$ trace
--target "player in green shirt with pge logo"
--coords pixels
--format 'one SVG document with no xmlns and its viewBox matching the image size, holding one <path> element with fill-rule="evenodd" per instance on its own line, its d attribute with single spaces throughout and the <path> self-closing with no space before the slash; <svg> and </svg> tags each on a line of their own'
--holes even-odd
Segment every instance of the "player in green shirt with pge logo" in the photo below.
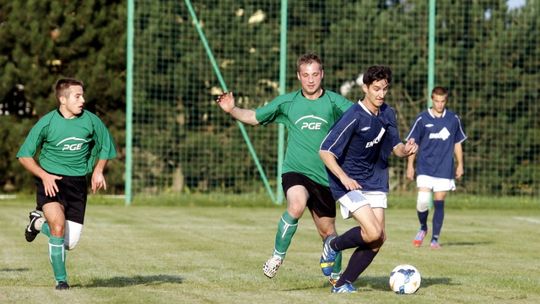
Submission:
<svg viewBox="0 0 540 304">
<path fill-rule="evenodd" d="M 94 193 L 101 188 L 106 189 L 106 182 L 103 172 L 108 160 L 116 157 L 116 151 L 112 137 L 103 122 L 94 114 L 83 109 L 85 101 L 83 83 L 77 79 L 63 78 L 56 81 L 55 92 L 59 107 L 42 117 L 31 129 L 17 155 L 19 162 L 36 177 L 36 194 L 37 210 L 30 212 L 30 222 L 25 231 L 26 240 L 31 243 L 41 230 L 49 239 L 49 256 L 58 290 L 68 289 L 65 261 L 66 255 L 65 250 L 72 250 L 79 241 L 83 225 L 87 198 L 88 186 L 86 176 L 91 173 L 91 188 Z M 34 158 L 39 150 L 39 156 L 37 162 Z"/>
<path fill-rule="evenodd" d="M 282 215 L 278 222 L 273 255 L 263 264 L 263 273 L 271 279 L 275 276 L 285 257 L 288 248 L 296 231 L 299 219 L 307 206 L 310 211 L 318 231 L 323 240 L 329 236 L 336 234 L 335 226 L 336 206 L 329 189 L 328 177 L 324 166 L 318 154 L 320 144 L 336 120 L 353 104 L 338 93 L 323 89 L 322 84 L 324 73 L 322 60 L 316 54 L 306 54 L 297 59 L 297 77 L 301 84 L 301 89 L 278 97 L 267 104 L 255 110 L 236 107 L 233 93 L 226 93 L 218 97 L 217 101 L 222 110 L 241 122 L 252 125 L 264 125 L 274 122 L 284 123 L 288 131 L 287 148 L 283 165 L 282 186 L 287 199 L 287 209 Z M 341 272 L 341 264 L 338 260 L 329 279 L 331 283 L 335 282 Z"/>
</svg>

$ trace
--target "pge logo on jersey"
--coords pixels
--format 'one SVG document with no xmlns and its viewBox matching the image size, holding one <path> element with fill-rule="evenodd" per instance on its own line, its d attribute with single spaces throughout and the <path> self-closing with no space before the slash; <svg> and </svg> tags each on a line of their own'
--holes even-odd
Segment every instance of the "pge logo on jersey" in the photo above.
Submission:
<svg viewBox="0 0 540 304">
<path fill-rule="evenodd" d="M 68 137 L 70 138 L 66 138 L 59 142 L 56 146 L 62 146 L 62 151 L 76 151 L 81 150 L 84 144 L 88 142 L 89 141 L 81 138 L 73 137 Z"/>
<path fill-rule="evenodd" d="M 299 125 L 300 123 L 300 128 L 301 130 L 305 129 L 312 130 L 320 130 L 323 123 L 328 125 L 328 122 L 322 118 L 312 115 L 307 115 L 309 116 L 304 116 L 298 119 L 295 123 L 295 125 Z"/>
</svg>

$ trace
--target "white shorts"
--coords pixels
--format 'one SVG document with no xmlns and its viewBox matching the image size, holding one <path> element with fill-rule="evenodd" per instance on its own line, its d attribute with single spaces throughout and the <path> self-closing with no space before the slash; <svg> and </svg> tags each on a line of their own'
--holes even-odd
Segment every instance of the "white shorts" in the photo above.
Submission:
<svg viewBox="0 0 540 304">
<path fill-rule="evenodd" d="M 353 212 L 364 206 L 369 204 L 373 208 L 387 208 L 387 193 L 378 191 L 372 191 L 352 190 L 337 200 L 340 204 L 340 208 L 341 214 L 344 219 L 347 219 L 351 217 Z"/>
<path fill-rule="evenodd" d="M 452 191 L 456 189 L 455 183 L 455 179 L 450 179 L 433 177 L 426 175 L 418 175 L 416 179 L 417 187 L 420 188 L 428 188 L 435 192 L 439 192 Z"/>
</svg>

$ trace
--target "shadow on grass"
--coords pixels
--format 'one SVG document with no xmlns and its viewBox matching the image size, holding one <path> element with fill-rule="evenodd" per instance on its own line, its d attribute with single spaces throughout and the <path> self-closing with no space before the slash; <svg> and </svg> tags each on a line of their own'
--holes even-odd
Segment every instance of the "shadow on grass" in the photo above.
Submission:
<svg viewBox="0 0 540 304">
<path fill-rule="evenodd" d="M 386 291 L 390 290 L 389 283 L 389 277 L 380 277 L 368 276 L 362 277 L 362 276 L 353 284 L 361 289 L 366 287 L 372 289 Z M 423 277 L 421 281 L 421 287 L 424 288 L 434 285 L 460 285 L 458 284 L 452 283 L 450 278 L 444 277 L 429 277 L 425 278 Z"/>
<path fill-rule="evenodd" d="M 0 272 L 20 272 L 29 271 L 29 268 L 2 268 L 1 270 L 0 268 Z"/>
<path fill-rule="evenodd" d="M 482 242 L 445 242 L 441 244 L 444 246 L 468 246 L 485 245 L 489 245 L 494 243 L 490 241 L 484 241 Z"/>
<path fill-rule="evenodd" d="M 119 277 L 114 277 L 106 279 L 94 279 L 90 284 L 86 285 L 82 285 L 81 287 L 91 288 L 98 287 L 124 287 L 136 285 L 157 285 L 165 283 L 172 283 L 179 284 L 183 283 L 184 279 L 180 276 L 174 275 L 149 275 L 147 276 Z"/>
</svg>

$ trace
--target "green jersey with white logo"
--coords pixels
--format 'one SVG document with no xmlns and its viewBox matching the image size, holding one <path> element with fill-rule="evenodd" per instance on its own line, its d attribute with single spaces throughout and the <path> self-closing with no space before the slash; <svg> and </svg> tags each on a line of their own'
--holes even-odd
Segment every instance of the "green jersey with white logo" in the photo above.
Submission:
<svg viewBox="0 0 540 304">
<path fill-rule="evenodd" d="M 276 121 L 285 125 L 288 131 L 287 147 L 283 167 L 283 173 L 294 172 L 303 174 L 321 185 L 328 186 L 328 179 L 325 167 L 319 156 L 319 151 L 321 143 L 336 120 L 353 104 L 338 93 L 326 90 L 316 101 L 305 98 L 300 90 L 297 91 L 279 96 L 266 105 L 256 110 L 256 120 L 263 125 Z"/>
<path fill-rule="evenodd" d="M 92 171 L 96 159 L 111 159 L 116 157 L 116 151 L 112 137 L 103 122 L 94 114 L 88 111 L 84 111 L 78 116 L 72 119 L 65 119 L 57 109 L 45 115 L 34 125 L 17 154 L 17 158 L 24 157 L 34 157 L 41 147 L 38 161 L 41 167 L 49 173 L 70 176 L 84 176 Z"/>
</svg>

